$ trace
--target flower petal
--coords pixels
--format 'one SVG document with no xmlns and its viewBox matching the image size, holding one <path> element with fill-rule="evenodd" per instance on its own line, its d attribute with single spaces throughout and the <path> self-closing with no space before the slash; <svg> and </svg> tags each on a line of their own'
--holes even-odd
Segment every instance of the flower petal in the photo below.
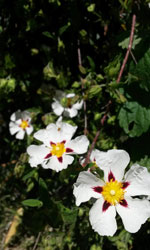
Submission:
<svg viewBox="0 0 150 250">
<path fill-rule="evenodd" d="M 22 140 L 23 139 L 25 134 L 25 130 L 21 129 L 20 129 L 16 135 L 15 137 L 18 139 Z"/>
<path fill-rule="evenodd" d="M 108 175 L 110 171 L 112 172 L 116 180 L 121 181 L 123 177 L 124 173 L 124 170 L 128 164 L 130 160 L 130 158 L 127 152 L 123 150 L 119 150 L 113 149 L 111 150 L 106 151 L 108 152 L 102 152 L 101 150 L 96 159 L 96 161 L 97 165 L 104 171 L 104 175 L 105 181 L 108 181 Z"/>
<path fill-rule="evenodd" d="M 86 202 L 87 201 L 91 198 L 97 198 L 101 197 L 101 194 L 95 191 L 94 192 L 94 187 L 101 186 L 105 185 L 104 184 L 104 182 L 99 179 L 94 175 L 91 172 L 87 171 L 82 171 L 84 172 L 80 172 L 80 173 L 75 184 L 74 183 L 74 188 L 73 193 L 76 199 L 76 205 L 79 206 L 82 202 Z"/>
<path fill-rule="evenodd" d="M 26 131 L 29 136 L 31 134 L 33 130 L 33 126 L 31 124 L 30 126 L 26 128 Z"/>
<path fill-rule="evenodd" d="M 89 145 L 89 141 L 85 135 L 81 135 L 83 136 L 79 136 L 72 140 L 66 143 L 65 147 L 68 148 L 74 149 L 73 150 L 74 152 L 72 153 L 77 154 L 81 154 L 86 153 Z"/>
<path fill-rule="evenodd" d="M 64 109 L 62 105 L 57 101 L 56 101 L 52 103 L 52 108 L 54 113 L 58 116 L 59 116 L 63 113 Z"/>
<path fill-rule="evenodd" d="M 104 202 L 103 198 L 101 198 L 97 200 L 93 206 L 90 211 L 89 218 L 91 224 L 94 231 L 98 233 L 99 235 L 106 236 L 113 236 L 115 233 L 117 229 L 116 218 L 115 220 L 116 213 L 115 206 L 110 206 L 106 211 L 102 211 L 102 209 Z"/>
<path fill-rule="evenodd" d="M 129 182 L 129 184 L 127 188 L 126 189 L 126 195 L 132 196 L 141 195 L 150 195 L 150 174 L 147 169 L 146 167 L 143 167 L 137 164 L 134 164 L 125 175 L 125 182 Z"/>
<path fill-rule="evenodd" d="M 83 100 L 82 99 L 79 103 L 79 101 L 72 106 L 74 109 L 80 110 L 82 108 L 83 104 Z"/>
<path fill-rule="evenodd" d="M 29 157 L 29 162 L 31 166 L 32 167 L 36 167 L 38 165 L 43 163 L 45 156 L 49 153 L 49 149 L 47 148 L 43 145 L 30 145 L 27 149 L 27 153 L 29 154 L 30 158 Z"/>
<path fill-rule="evenodd" d="M 28 120 L 30 123 L 31 117 L 31 116 L 30 112 L 26 111 L 22 111 L 24 112 L 21 112 L 21 118 L 24 120 Z"/>
<path fill-rule="evenodd" d="M 142 224 L 146 222 L 146 221 L 150 216 L 150 203 L 148 200 L 132 199 L 131 197 L 127 197 L 126 200 L 128 205 L 129 206 L 125 207 L 119 204 L 116 207 L 117 211 L 122 219 L 123 223 L 125 228 L 128 232 L 133 233 L 137 232 L 140 228 Z"/>
<path fill-rule="evenodd" d="M 64 116 L 73 118 L 74 117 L 76 116 L 78 112 L 76 108 L 75 110 L 72 106 L 72 108 L 65 108 L 64 112 Z"/>
<path fill-rule="evenodd" d="M 9 130 L 11 135 L 13 135 L 19 131 L 21 130 L 21 128 L 13 122 L 10 122 L 9 125 Z"/>
<path fill-rule="evenodd" d="M 44 167 L 42 168 L 51 169 L 52 169 L 56 171 L 57 172 L 61 171 L 62 170 L 67 168 L 68 166 L 68 165 L 72 164 L 72 163 L 74 159 L 74 157 L 67 155 L 63 155 L 62 158 L 62 162 L 60 161 L 59 160 L 56 156 L 52 156 L 48 162 L 43 162 L 42 166 Z"/>
</svg>

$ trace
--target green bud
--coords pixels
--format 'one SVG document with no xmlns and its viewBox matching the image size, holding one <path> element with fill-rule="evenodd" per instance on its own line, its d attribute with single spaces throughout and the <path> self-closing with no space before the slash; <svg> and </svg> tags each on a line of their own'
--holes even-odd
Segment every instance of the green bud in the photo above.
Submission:
<svg viewBox="0 0 150 250">
<path fill-rule="evenodd" d="M 79 212 L 78 213 L 79 217 L 83 216 L 84 212 L 85 211 L 81 208 L 79 208 Z"/>
<path fill-rule="evenodd" d="M 32 48 L 31 51 L 31 55 L 33 56 L 38 54 L 39 52 L 39 50 L 35 48 Z"/>
<path fill-rule="evenodd" d="M 76 80 L 72 85 L 73 88 L 79 88 L 81 85 L 81 83 L 77 82 Z"/>
<path fill-rule="evenodd" d="M 92 86 L 88 93 L 89 98 L 92 98 L 97 95 L 100 94 L 101 90 L 102 92 L 102 88 L 98 85 L 95 85 L 93 86 Z"/>
<path fill-rule="evenodd" d="M 107 123 L 111 125 L 115 125 L 116 116 L 114 115 L 113 117 L 112 115 L 109 119 L 108 117 Z"/>
<path fill-rule="evenodd" d="M 54 70 L 53 65 L 50 61 L 44 68 L 43 71 L 44 77 L 48 79 L 55 78 L 56 78 L 56 76 Z"/>
<path fill-rule="evenodd" d="M 87 31 L 83 29 L 81 31 L 80 29 L 80 34 L 83 38 L 84 37 L 87 35 Z"/>
<path fill-rule="evenodd" d="M 95 9 L 95 4 L 92 4 L 87 7 L 88 12 L 93 12 Z"/>
<path fill-rule="evenodd" d="M 100 81 L 104 80 L 104 78 L 102 74 L 98 74 L 96 77 L 96 79 L 98 82 L 102 82 Z"/>
<path fill-rule="evenodd" d="M 96 121 L 101 119 L 102 114 L 100 113 L 95 113 L 94 116 L 94 120 Z"/>
</svg>

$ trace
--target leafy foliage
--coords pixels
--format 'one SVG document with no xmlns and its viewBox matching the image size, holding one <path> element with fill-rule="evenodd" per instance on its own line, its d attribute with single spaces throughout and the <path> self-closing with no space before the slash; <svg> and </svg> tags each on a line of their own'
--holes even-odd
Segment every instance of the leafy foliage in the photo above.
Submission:
<svg viewBox="0 0 150 250">
<path fill-rule="evenodd" d="M 150 88 L 150 52 L 149 48 L 150 40 L 150 26 L 149 21 L 150 9 L 147 1 L 120 0 L 116 1 L 102 1 L 50 0 L 40 1 L 28 0 L 8 1 L 1 0 L 0 5 L 1 12 L 0 37 L 0 50 L 1 54 L 0 69 L 0 136 L 1 140 L 0 155 L 1 162 L 0 175 L 0 218 L 1 222 L 0 229 L 0 235 L 1 247 L 3 248 L 11 224 L 19 208 L 23 208 L 23 212 L 16 232 L 10 240 L 8 247 L 15 250 L 28 249 L 56 250 L 61 249 L 78 250 L 83 249 L 87 250 L 140 249 L 147 249 L 143 242 L 149 242 L 149 222 L 146 223 L 138 233 L 132 235 L 124 230 L 122 224 L 117 217 L 118 230 L 114 237 L 101 237 L 92 230 L 88 220 L 89 208 L 83 204 L 79 207 L 75 207 L 75 202 L 72 192 L 74 183 L 79 173 L 83 169 L 79 163 L 78 155 L 70 167 L 58 173 L 40 167 L 32 169 L 29 164 L 26 149 L 28 145 L 39 143 L 34 139 L 32 134 L 19 141 L 9 133 L 10 115 L 18 109 L 30 111 L 35 132 L 51 123 L 56 122 L 58 118 L 52 111 L 51 104 L 58 89 L 68 93 L 75 93 L 79 100 L 83 99 L 86 103 L 86 110 L 80 111 L 78 116 L 73 119 L 64 118 L 65 122 L 78 126 L 77 135 L 83 134 L 86 114 L 88 126 L 86 132 L 91 144 L 99 128 L 100 134 L 96 143 L 96 148 L 103 150 L 115 148 L 122 148 L 128 151 L 131 156 L 131 160 L 145 166 L 150 170 L 149 144 L 150 112 L 149 94 Z M 116 82 L 128 46 L 133 12 L 137 18 L 133 46 L 127 62 L 120 83 Z M 93 204 L 91 199 L 89 207 Z"/>
</svg>

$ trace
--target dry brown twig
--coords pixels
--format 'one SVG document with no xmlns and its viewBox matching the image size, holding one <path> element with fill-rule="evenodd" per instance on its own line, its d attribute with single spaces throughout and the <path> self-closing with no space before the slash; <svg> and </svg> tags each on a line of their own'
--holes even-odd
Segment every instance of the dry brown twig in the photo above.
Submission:
<svg viewBox="0 0 150 250">
<path fill-rule="evenodd" d="M 133 55 L 131 50 L 132 48 L 134 34 L 136 19 L 136 15 L 133 15 L 132 19 L 132 23 L 130 36 L 128 48 L 124 59 L 117 79 L 117 83 L 119 83 L 121 79 L 123 72 L 129 56 L 129 54 L 130 52 L 132 56 Z M 101 127 L 97 132 L 94 138 L 90 148 L 88 151 L 87 155 L 83 164 L 82 165 L 84 168 L 89 162 L 89 161 L 91 153 L 95 146 L 97 140 L 100 134 L 100 131 Z M 110 106 L 112 103 L 113 102 L 109 101 L 106 106 L 106 111 L 102 118 L 100 122 L 101 126 L 104 126 L 105 120 L 107 119 L 107 115 L 109 111 Z M 136 60 L 134 60 L 135 62 L 136 64 Z"/>
</svg>

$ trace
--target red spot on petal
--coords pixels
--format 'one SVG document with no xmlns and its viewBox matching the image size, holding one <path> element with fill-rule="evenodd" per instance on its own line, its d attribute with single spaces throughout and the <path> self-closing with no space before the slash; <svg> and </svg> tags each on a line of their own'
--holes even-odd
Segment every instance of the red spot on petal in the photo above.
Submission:
<svg viewBox="0 0 150 250">
<path fill-rule="evenodd" d="M 56 143 L 52 142 L 50 142 L 50 145 L 56 145 Z"/>
<path fill-rule="evenodd" d="M 112 205 L 106 201 L 104 201 L 102 209 L 103 212 L 105 212 L 109 207 L 110 206 Z"/>
<path fill-rule="evenodd" d="M 61 164 L 63 162 L 63 158 L 61 157 L 57 157 L 58 160 Z"/>
<path fill-rule="evenodd" d="M 100 186 L 96 186 L 98 187 L 93 187 L 93 190 L 98 193 L 101 193 L 103 190 L 104 189 Z"/>
<path fill-rule="evenodd" d="M 122 188 L 125 189 L 131 184 L 128 182 L 122 182 Z"/>
<path fill-rule="evenodd" d="M 115 178 L 112 172 L 110 171 L 108 175 L 108 179 L 109 183 L 111 180 L 114 181 L 115 181 Z"/>
<path fill-rule="evenodd" d="M 125 207 L 128 207 L 128 204 L 126 200 L 124 198 L 122 201 L 121 200 L 119 204 Z"/>
<path fill-rule="evenodd" d="M 47 154 L 44 158 L 45 159 L 47 159 L 51 157 L 53 155 L 51 153 Z"/>
<path fill-rule="evenodd" d="M 64 144 L 66 143 L 66 140 L 63 140 L 63 141 L 59 143 Z"/>
<path fill-rule="evenodd" d="M 66 148 L 66 153 L 69 153 L 74 151 L 70 148 Z"/>
</svg>

